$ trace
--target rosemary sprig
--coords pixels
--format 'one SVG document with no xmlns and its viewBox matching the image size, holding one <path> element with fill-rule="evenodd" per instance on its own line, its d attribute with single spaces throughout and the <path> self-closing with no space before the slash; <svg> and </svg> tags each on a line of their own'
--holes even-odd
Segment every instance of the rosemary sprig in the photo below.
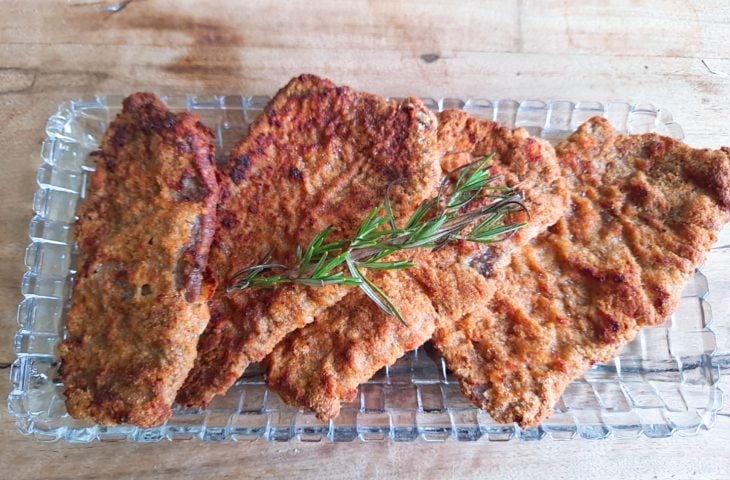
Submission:
<svg viewBox="0 0 730 480">
<path fill-rule="evenodd" d="M 382 290 L 365 276 L 363 269 L 382 270 L 408 269 L 414 265 L 411 260 L 386 261 L 386 257 L 396 252 L 418 248 L 438 249 L 455 240 L 462 240 L 486 244 L 499 242 L 526 224 L 505 225 L 503 221 L 507 215 L 518 210 L 526 210 L 519 195 L 509 188 L 492 185 L 498 177 L 491 176 L 488 166 L 493 154 L 484 159 L 465 166 L 450 175 L 442 182 L 437 197 L 423 201 L 402 228 L 398 227 L 392 211 L 388 186 L 383 205 L 374 209 L 363 222 L 351 240 L 328 241 L 335 230 L 330 226 L 314 237 L 306 249 L 297 248 L 295 267 L 271 262 L 271 253 L 255 265 L 236 272 L 228 282 L 228 292 L 250 288 L 265 288 L 287 283 L 292 283 L 310 286 L 341 285 L 357 286 L 384 311 L 405 323 L 394 304 Z M 477 200 L 492 200 L 474 209 L 465 208 Z M 449 180 L 458 174 L 456 181 Z"/>
</svg>

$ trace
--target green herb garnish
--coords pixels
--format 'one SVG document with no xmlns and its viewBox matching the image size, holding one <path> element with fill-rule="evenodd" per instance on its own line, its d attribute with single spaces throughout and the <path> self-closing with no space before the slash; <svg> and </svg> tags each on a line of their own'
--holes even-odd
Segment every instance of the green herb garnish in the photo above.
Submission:
<svg viewBox="0 0 730 480">
<path fill-rule="evenodd" d="M 271 254 L 262 259 L 258 264 L 236 272 L 228 282 L 228 292 L 253 288 L 266 288 L 289 283 L 319 287 L 329 285 L 344 285 L 357 286 L 384 311 L 405 323 L 395 305 L 382 290 L 365 276 L 363 270 L 393 270 L 409 268 L 415 264 L 410 260 L 387 261 L 386 257 L 396 252 L 418 248 L 438 249 L 455 240 L 460 240 L 488 244 L 500 241 L 524 226 L 524 223 L 505 225 L 503 221 L 507 215 L 519 210 L 526 210 L 519 195 L 509 188 L 491 185 L 498 177 L 491 176 L 488 166 L 493 154 L 482 160 L 466 165 L 451 174 L 443 181 L 436 197 L 422 202 L 402 228 L 398 227 L 392 211 L 388 188 L 383 205 L 374 209 L 363 222 L 352 239 L 328 242 L 335 229 L 328 227 L 315 236 L 306 249 L 297 248 L 296 265 L 292 266 L 270 262 Z M 488 204 L 471 209 L 467 208 L 473 201 L 491 199 Z M 456 181 L 449 180 L 458 173 Z M 474 225 L 467 233 L 462 233 Z"/>
</svg>

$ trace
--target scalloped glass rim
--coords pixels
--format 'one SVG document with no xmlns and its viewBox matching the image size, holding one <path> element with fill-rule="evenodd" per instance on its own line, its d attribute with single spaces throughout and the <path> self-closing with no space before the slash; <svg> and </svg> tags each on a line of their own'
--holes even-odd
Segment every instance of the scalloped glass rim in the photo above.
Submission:
<svg viewBox="0 0 730 480">
<path fill-rule="evenodd" d="M 19 306 L 15 349 L 17 356 L 10 373 L 13 388 L 7 400 L 20 432 L 42 441 L 64 440 L 73 443 L 122 440 L 149 442 L 194 438 L 204 441 L 354 441 L 490 441 L 625 437 L 691 435 L 709 427 L 723 404 L 723 393 L 719 386 L 720 364 L 714 357 L 717 343 L 712 329 L 708 279 L 700 270 L 686 288 L 680 309 L 665 326 L 644 330 L 613 362 L 595 367 L 569 386 L 551 418 L 538 428 L 527 429 L 497 423 L 465 399 L 442 361 L 434 363 L 422 348 L 408 355 L 361 387 L 358 400 L 345 406 L 341 415 L 331 422 L 319 422 L 312 413 L 285 406 L 277 395 L 267 390 L 258 366 L 253 366 L 227 395 L 215 399 L 208 410 L 178 410 L 165 425 L 147 430 L 129 426 L 101 427 L 71 419 L 66 412 L 57 367 L 55 346 L 64 333 L 63 315 L 69 301 L 74 259 L 71 226 L 78 200 L 84 198 L 87 176 L 93 169 L 87 158 L 120 108 L 123 96 L 100 96 L 61 104 L 47 122 L 33 205 L 35 213 L 28 230 L 31 241 L 24 258 L 28 269 L 20 284 L 24 299 Z M 495 120 L 511 128 L 522 127 L 535 135 L 556 143 L 593 115 L 606 116 L 620 132 L 638 133 L 654 132 L 680 139 L 684 133 L 668 111 L 647 104 L 525 100 L 446 99 L 423 99 L 433 111 L 459 107 L 478 117 Z M 162 97 L 172 109 L 194 111 L 217 133 L 219 158 L 223 159 L 270 98 L 230 95 Z M 707 261 L 730 265 L 730 256 L 724 253 L 730 241 L 723 239 Z M 723 288 L 720 299 L 730 296 Z"/>
</svg>

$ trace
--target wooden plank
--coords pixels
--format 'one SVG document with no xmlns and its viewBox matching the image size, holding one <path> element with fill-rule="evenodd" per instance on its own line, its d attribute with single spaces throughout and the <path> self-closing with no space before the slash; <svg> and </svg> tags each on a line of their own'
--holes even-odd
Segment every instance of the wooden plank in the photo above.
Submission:
<svg viewBox="0 0 730 480">
<path fill-rule="evenodd" d="M 140 46 L 135 47 L 86 45 L 68 46 L 0 45 L 0 55 L 9 59 L 0 74 L 10 78 L 6 91 L 24 90 L 28 95 L 50 95 L 59 102 L 82 94 L 125 93 L 149 88 L 160 93 L 231 94 L 255 95 L 272 93 L 298 72 L 315 72 L 339 82 L 385 95 L 464 98 L 620 101 L 654 104 L 668 109 L 684 128 L 689 143 L 699 147 L 717 147 L 730 144 L 730 131 L 725 127 L 730 85 L 730 78 L 711 73 L 700 59 L 665 57 L 565 55 L 558 57 L 546 54 L 464 52 L 426 64 L 420 57 L 396 52 L 360 52 L 354 57 L 350 50 L 337 49 L 282 52 L 273 48 L 237 50 L 218 46 L 207 46 L 195 49 Z M 54 68 L 52 60 L 65 55 L 75 58 L 75 62 Z M 278 55 L 283 57 L 281 61 L 271 61 Z"/>
<path fill-rule="evenodd" d="M 231 44 L 239 47 L 264 46 L 272 48 L 322 49 L 335 47 L 352 50 L 394 50 L 447 55 L 456 51 L 507 52 L 564 54 L 569 53 L 590 53 L 600 55 L 623 55 L 630 52 L 646 56 L 702 57 L 728 53 L 728 20 L 722 0 L 702 1 L 670 0 L 655 2 L 625 0 L 610 2 L 532 2 L 516 0 L 489 4 L 475 0 L 452 2 L 412 0 L 397 2 L 382 0 L 344 2 L 339 1 L 245 2 L 228 1 L 218 2 L 215 8 L 200 8 L 196 2 L 156 1 L 135 1 L 117 13 L 111 14 L 104 8 L 119 2 L 61 2 L 42 0 L 35 2 L 11 2 L 0 23 L 0 43 L 44 44 L 151 45 L 183 45 L 196 42 L 210 44 Z"/>
</svg>

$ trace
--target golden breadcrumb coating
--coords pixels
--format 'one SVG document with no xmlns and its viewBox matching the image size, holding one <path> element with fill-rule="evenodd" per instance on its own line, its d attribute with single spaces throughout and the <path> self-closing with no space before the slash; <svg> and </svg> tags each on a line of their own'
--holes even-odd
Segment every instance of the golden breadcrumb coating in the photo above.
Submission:
<svg viewBox="0 0 730 480">
<path fill-rule="evenodd" d="M 567 385 L 597 362 L 608 361 L 644 327 L 663 323 L 678 305 L 682 289 L 715 241 L 716 234 L 729 219 L 730 197 L 730 157 L 726 151 L 696 150 L 672 139 L 656 135 L 619 136 L 604 118 L 593 118 L 557 147 L 558 157 L 572 192 L 569 213 L 513 255 L 511 264 L 489 280 L 498 287 L 482 314 L 438 326 L 433 342 L 459 380 L 465 394 L 498 421 L 530 428 L 550 415 Z"/>
<path fill-rule="evenodd" d="M 257 264 L 270 252 L 272 261 L 292 265 L 297 245 L 305 247 L 316 234 L 329 226 L 336 228 L 336 238 L 349 237 L 372 210 L 382 203 L 388 185 L 396 181 L 390 192 L 396 215 L 406 216 L 436 190 L 440 174 L 436 142 L 436 118 L 418 98 L 390 101 L 309 75 L 303 75 L 294 79 L 275 96 L 252 126 L 249 134 L 232 152 L 229 163 L 222 176 L 222 199 L 218 212 L 220 224 L 211 253 L 210 268 L 217 288 L 210 303 L 211 320 L 199 343 L 196 363 L 177 399 L 182 405 L 205 406 L 215 394 L 224 393 L 243 372 L 249 362 L 262 360 L 286 334 L 310 322 L 315 314 L 338 300 L 349 291 L 346 287 L 305 288 L 300 286 L 226 293 L 227 280 L 238 270 Z"/>
<path fill-rule="evenodd" d="M 428 250 L 401 253 L 402 258 L 413 258 L 417 266 L 408 270 L 368 273 L 369 277 L 390 296 L 406 321 L 405 325 L 380 309 L 359 290 L 354 289 L 340 302 L 317 317 L 314 322 L 288 335 L 265 360 L 268 386 L 280 394 L 287 403 L 304 406 L 315 411 L 321 420 L 336 417 L 343 402 L 352 401 L 356 395 L 358 385 L 368 380 L 381 368 L 392 364 L 406 352 L 415 349 L 429 339 L 438 323 L 474 316 L 494 293 L 494 286 L 484 279 L 508 261 L 511 251 L 557 220 L 567 207 L 567 195 L 552 147 L 543 141 L 531 137 L 523 130 L 511 131 L 493 122 L 475 119 L 460 111 L 448 111 L 440 114 L 438 136 L 443 171 L 451 171 L 459 167 L 483 159 L 492 152 L 491 173 L 501 177 L 502 184 L 515 187 L 523 196 L 530 213 L 529 226 L 503 242 L 486 247 L 467 242 L 456 242 L 434 253 Z M 523 212 L 512 216 L 508 221 L 517 223 L 528 220 Z"/>
<path fill-rule="evenodd" d="M 72 417 L 91 420 L 103 425 L 127 423 L 150 428 L 161 423 L 171 415 L 171 405 L 196 356 L 196 341 L 208 321 L 207 292 L 201 282 L 214 229 L 218 194 L 212 133 L 192 114 L 174 115 L 152 94 L 137 93 L 125 99 L 122 112 L 111 124 L 95 157 L 97 170 L 91 175 L 88 199 L 80 206 L 75 231 L 80 253 L 71 306 L 67 316 L 68 337 L 59 347 L 67 408 Z"/>
</svg>

